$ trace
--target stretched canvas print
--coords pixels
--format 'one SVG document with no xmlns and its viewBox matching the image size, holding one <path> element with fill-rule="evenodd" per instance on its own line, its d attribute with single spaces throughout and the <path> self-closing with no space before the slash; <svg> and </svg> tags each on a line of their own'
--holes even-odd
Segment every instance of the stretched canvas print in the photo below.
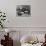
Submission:
<svg viewBox="0 0 46 46">
<path fill-rule="evenodd" d="M 30 5 L 17 5 L 16 12 L 17 15 L 15 16 L 21 16 L 26 17 L 31 16 L 31 12 L 30 9 L 31 9 Z"/>
</svg>

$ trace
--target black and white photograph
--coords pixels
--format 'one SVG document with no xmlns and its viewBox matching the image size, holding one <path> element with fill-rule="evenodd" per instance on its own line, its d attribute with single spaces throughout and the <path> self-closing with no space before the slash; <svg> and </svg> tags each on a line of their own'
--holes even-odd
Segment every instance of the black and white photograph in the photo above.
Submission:
<svg viewBox="0 0 46 46">
<path fill-rule="evenodd" d="M 31 9 L 30 11 L 31 7 L 30 5 L 17 5 L 16 10 L 16 16 L 21 16 L 26 17 L 31 16 Z"/>
</svg>

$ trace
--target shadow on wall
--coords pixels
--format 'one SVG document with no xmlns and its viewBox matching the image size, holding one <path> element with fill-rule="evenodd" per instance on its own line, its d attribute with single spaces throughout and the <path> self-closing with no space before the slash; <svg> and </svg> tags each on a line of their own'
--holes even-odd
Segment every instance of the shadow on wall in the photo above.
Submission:
<svg viewBox="0 0 46 46">
<path fill-rule="evenodd" d="M 13 46 L 21 46 L 21 45 L 20 41 L 14 40 L 13 41 Z"/>
</svg>

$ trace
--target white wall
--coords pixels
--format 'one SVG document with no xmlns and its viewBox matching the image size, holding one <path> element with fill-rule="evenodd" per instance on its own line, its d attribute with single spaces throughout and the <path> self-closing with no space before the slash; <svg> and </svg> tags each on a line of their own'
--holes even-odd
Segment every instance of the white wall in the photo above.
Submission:
<svg viewBox="0 0 46 46">
<path fill-rule="evenodd" d="M 45 26 L 46 28 L 46 20 L 45 22 L 46 18 L 46 4 L 45 6 L 46 2 L 45 4 L 46 0 L 33 0 L 32 3 L 32 25 L 35 26 L 43 26 L 44 27 Z"/>
<path fill-rule="evenodd" d="M 5 25 L 8 27 L 46 27 L 46 0 L 0 0 L 0 9 L 1 9 L 6 12 L 6 13 L 8 20 L 7 24 Z M 31 5 L 31 17 L 16 17 L 16 5 L 20 4 L 18 5 L 26 4 Z"/>
</svg>

